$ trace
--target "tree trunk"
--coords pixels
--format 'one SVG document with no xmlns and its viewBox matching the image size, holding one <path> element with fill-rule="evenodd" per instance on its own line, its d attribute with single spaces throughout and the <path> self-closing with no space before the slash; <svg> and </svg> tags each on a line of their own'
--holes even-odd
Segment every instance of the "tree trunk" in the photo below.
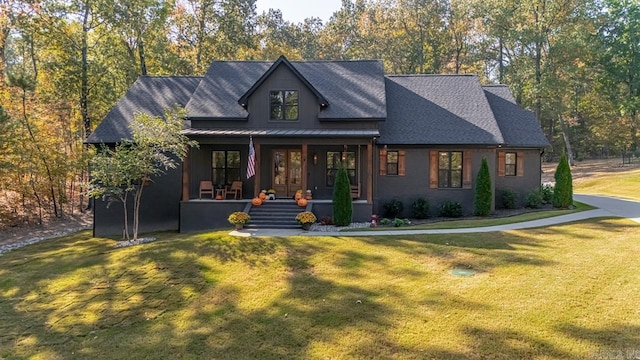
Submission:
<svg viewBox="0 0 640 360">
<path fill-rule="evenodd" d="M 82 27 L 83 32 L 82 33 L 81 58 L 81 97 L 80 101 L 82 121 L 84 127 L 85 139 L 91 134 L 91 126 L 88 114 L 88 58 L 87 60 L 88 52 L 88 34 L 89 28 L 88 24 L 89 16 L 89 1 L 85 1 L 85 6 Z"/>
<path fill-rule="evenodd" d="M 567 126 L 561 115 L 559 115 L 559 121 L 561 125 L 563 136 L 564 141 L 568 159 L 571 166 L 575 166 L 575 162 L 570 141 L 569 131 Z"/>
<path fill-rule="evenodd" d="M 130 240 L 128 224 L 128 220 L 127 201 L 128 198 L 127 194 L 129 193 L 124 193 L 124 195 L 119 199 L 121 200 L 123 204 L 124 220 L 124 225 L 123 232 L 124 232 L 123 236 L 123 240 Z"/>
<path fill-rule="evenodd" d="M 143 76 L 147 76 L 146 59 L 145 60 L 144 42 L 141 35 L 138 38 L 138 49 L 140 64 L 141 75 Z"/>
</svg>

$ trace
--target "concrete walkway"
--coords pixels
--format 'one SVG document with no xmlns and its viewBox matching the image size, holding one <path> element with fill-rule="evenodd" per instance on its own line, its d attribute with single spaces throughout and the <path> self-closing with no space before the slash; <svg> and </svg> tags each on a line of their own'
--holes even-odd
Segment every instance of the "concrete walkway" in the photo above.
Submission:
<svg viewBox="0 0 640 360">
<path fill-rule="evenodd" d="M 338 236 L 342 237 L 349 236 L 371 236 L 433 234 L 475 233 L 524 229 L 542 227 L 600 217 L 622 217 L 640 223 L 640 202 L 602 196 L 575 194 L 573 200 L 597 207 L 597 209 L 537 220 L 494 226 L 473 228 L 420 230 L 353 231 L 343 232 L 314 232 L 298 230 L 259 229 L 232 231 L 231 235 L 246 237 L 257 236 Z"/>
</svg>

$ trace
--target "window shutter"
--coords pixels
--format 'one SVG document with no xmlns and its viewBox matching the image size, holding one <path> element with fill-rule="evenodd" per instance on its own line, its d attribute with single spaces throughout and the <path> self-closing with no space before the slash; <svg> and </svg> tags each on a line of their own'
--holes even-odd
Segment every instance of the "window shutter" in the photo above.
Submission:
<svg viewBox="0 0 640 360">
<path fill-rule="evenodd" d="M 472 188 L 472 152 L 470 151 L 464 151 L 463 154 L 463 188 L 468 189 Z"/>
<path fill-rule="evenodd" d="M 432 188 L 438 188 L 438 151 L 432 150 L 430 151 L 429 178 L 429 187 Z"/>
<path fill-rule="evenodd" d="M 498 151 L 498 176 L 505 176 L 505 167 L 506 169 L 505 162 L 505 152 L 500 151 L 499 153 Z"/>
<path fill-rule="evenodd" d="M 405 167 L 405 151 L 401 150 L 399 150 L 398 153 L 398 175 L 400 176 L 404 176 L 406 172 Z"/>
<path fill-rule="evenodd" d="M 379 175 L 384 176 L 387 174 L 387 165 L 386 161 L 387 155 L 387 151 L 383 149 L 379 151 Z"/>
<path fill-rule="evenodd" d="M 523 176 L 524 174 L 524 153 L 522 152 L 517 152 L 517 157 L 516 161 L 517 165 L 517 176 Z"/>
</svg>

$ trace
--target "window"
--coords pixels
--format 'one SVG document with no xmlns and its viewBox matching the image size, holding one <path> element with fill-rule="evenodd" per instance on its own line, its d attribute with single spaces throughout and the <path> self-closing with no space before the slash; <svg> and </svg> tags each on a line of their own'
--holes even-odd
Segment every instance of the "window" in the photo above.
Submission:
<svg viewBox="0 0 640 360">
<path fill-rule="evenodd" d="M 355 152 L 336 152 L 329 151 L 327 154 L 327 161 L 326 184 L 327 187 L 334 187 L 335 177 L 342 161 L 344 157 L 344 164 L 346 168 L 349 179 L 351 185 L 357 185 L 356 176 L 356 156 Z"/>
<path fill-rule="evenodd" d="M 216 186 L 229 185 L 234 181 L 241 180 L 240 151 L 212 151 L 212 180 Z"/>
<path fill-rule="evenodd" d="M 399 157 L 398 155 L 398 151 L 387 151 L 386 164 L 387 171 L 386 174 L 389 175 L 398 175 L 398 161 Z"/>
<path fill-rule="evenodd" d="M 463 159 L 462 152 L 439 152 L 438 161 L 438 188 L 462 188 L 462 171 Z"/>
<path fill-rule="evenodd" d="M 299 100 L 298 91 L 292 90 L 284 90 L 280 91 L 270 91 L 270 120 L 298 120 L 299 112 Z"/>
<path fill-rule="evenodd" d="M 505 176 L 516 176 L 517 174 L 517 153 L 512 152 L 508 152 L 506 153 L 505 154 Z"/>
</svg>

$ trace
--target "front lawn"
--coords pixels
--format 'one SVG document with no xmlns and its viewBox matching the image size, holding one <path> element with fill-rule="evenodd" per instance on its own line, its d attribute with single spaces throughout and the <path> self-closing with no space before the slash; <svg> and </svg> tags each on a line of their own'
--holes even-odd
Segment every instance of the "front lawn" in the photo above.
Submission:
<svg viewBox="0 0 640 360">
<path fill-rule="evenodd" d="M 602 219 L 546 228 L 496 233 L 386 237 L 356 237 L 235 238 L 221 232 L 184 235 L 169 233 L 156 234 L 158 242 L 115 250 L 113 239 L 91 238 L 88 231 L 16 250 L 0 256 L 0 359 L 140 359 L 144 358 L 267 359 L 301 358 L 332 359 L 350 358 L 454 359 L 580 359 L 640 350 L 640 310 L 637 299 L 640 280 L 635 254 L 640 253 L 640 227 L 625 219 Z M 475 270 L 476 276 L 462 277 L 451 274 L 452 269 Z"/>
<path fill-rule="evenodd" d="M 574 193 L 601 195 L 619 197 L 633 200 L 640 201 L 640 192 L 637 190 L 640 189 L 640 170 L 631 170 L 615 174 L 595 176 L 574 181 Z"/>
</svg>

